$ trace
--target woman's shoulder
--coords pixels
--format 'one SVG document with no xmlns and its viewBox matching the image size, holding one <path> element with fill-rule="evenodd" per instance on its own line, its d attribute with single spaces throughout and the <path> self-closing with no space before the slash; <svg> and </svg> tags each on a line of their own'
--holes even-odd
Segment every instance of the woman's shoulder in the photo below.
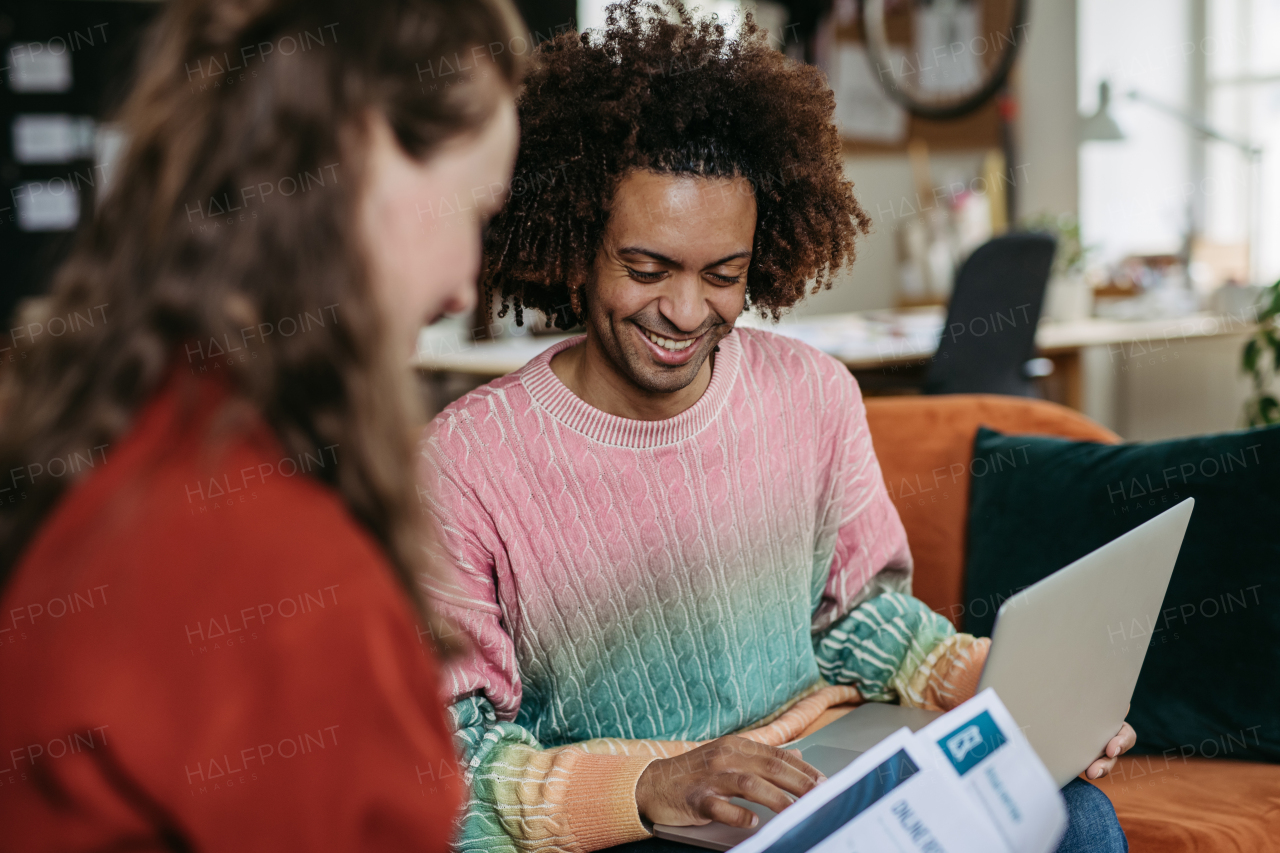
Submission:
<svg viewBox="0 0 1280 853">
<path fill-rule="evenodd" d="M 171 383 L 141 411 L 132 428 L 62 498 L 33 537 L 5 591 L 5 599 L 53 597 L 89 584 L 130 591 L 128 599 L 118 599 L 118 608 L 186 607 L 198 602 L 230 601 L 270 595 L 316 596 L 324 584 L 345 583 L 396 589 L 390 569 L 371 536 L 353 519 L 335 491 L 318 479 L 338 463 L 343 449 L 335 444 L 287 452 L 258 418 L 208 379 L 194 383 Z"/>
<path fill-rule="evenodd" d="M 70 725 L 73 718 L 108 720 L 124 738 L 127 730 L 176 713 L 189 722 L 162 725 L 174 737 L 208 717 L 240 718 L 251 705 L 259 715 L 294 701 L 283 693 L 333 703 L 369 669 L 372 650 L 402 681 L 415 706 L 430 707 L 436 674 L 423 651 L 412 605 L 374 539 L 353 519 L 336 493 L 308 474 L 308 465 L 333 464 L 343 448 L 321 448 L 302 455 L 285 453 L 250 422 L 228 428 L 226 406 L 181 410 L 163 397 L 149 404 L 117 448 L 46 517 L 4 589 L 0 663 L 0 694 L 20 686 L 24 701 L 0 715 L 0 723 L 46 728 Z M 137 743 L 146 733 L 129 731 Z"/>
</svg>

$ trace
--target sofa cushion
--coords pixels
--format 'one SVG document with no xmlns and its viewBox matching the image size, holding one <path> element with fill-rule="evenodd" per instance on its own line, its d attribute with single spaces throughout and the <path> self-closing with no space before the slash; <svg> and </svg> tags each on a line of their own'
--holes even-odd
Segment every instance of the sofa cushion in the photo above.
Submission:
<svg viewBox="0 0 1280 853">
<path fill-rule="evenodd" d="M 992 395 L 942 395 L 866 399 L 866 408 L 871 437 L 891 497 L 904 524 L 915 565 L 912 593 L 959 627 L 964 611 L 962 600 L 969 479 L 968 473 L 975 433 L 981 423 L 1008 432 L 1049 435 L 1103 442 L 1119 442 L 1116 435 L 1071 409 L 1044 401 Z"/>
<path fill-rule="evenodd" d="M 1152 624 L 1114 625 L 1116 650 L 1148 648 L 1128 718 L 1139 734 L 1138 750 L 1162 755 L 1280 761 L 1280 598 L 1275 583 L 1280 574 L 1280 431 L 1280 427 L 1145 444 L 1107 445 L 979 430 L 973 450 L 967 565 L 965 631 L 988 636 L 1000 601 L 1191 496 L 1197 501 L 1159 617 Z"/>
<path fill-rule="evenodd" d="M 1247 762 L 1152 756 L 1122 757 L 1111 775 L 1095 783 L 1111 800 L 1128 839 L 1131 853 L 1194 853 L 1200 851 L 1259 851 L 1280 849 L 1280 767 Z"/>
</svg>

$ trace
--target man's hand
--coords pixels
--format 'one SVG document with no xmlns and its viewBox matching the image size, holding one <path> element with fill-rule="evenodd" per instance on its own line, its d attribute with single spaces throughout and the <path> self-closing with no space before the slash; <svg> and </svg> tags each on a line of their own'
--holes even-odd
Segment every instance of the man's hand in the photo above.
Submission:
<svg viewBox="0 0 1280 853">
<path fill-rule="evenodd" d="M 1094 761 L 1086 770 L 1086 777 L 1091 780 L 1099 779 L 1109 774 L 1114 767 L 1119 756 L 1134 746 L 1136 742 L 1136 731 L 1125 721 L 1117 735 L 1112 738 L 1105 747 L 1101 757 Z"/>
<path fill-rule="evenodd" d="M 647 767 L 636 785 L 636 802 L 641 816 L 654 823 L 678 826 L 701 825 L 714 821 L 737 827 L 753 827 L 759 819 L 751 811 L 729 802 L 730 797 L 740 797 L 779 812 L 826 778 L 800 758 L 800 750 L 784 750 L 735 736 L 725 736 L 674 758 L 656 760 Z"/>
</svg>

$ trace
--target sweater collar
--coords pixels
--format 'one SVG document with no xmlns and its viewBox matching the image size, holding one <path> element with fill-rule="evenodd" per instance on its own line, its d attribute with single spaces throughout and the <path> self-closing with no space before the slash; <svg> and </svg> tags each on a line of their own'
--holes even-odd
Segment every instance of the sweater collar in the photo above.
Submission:
<svg viewBox="0 0 1280 853">
<path fill-rule="evenodd" d="M 574 394 L 552 371 L 549 363 L 556 354 L 583 341 L 585 336 L 576 336 L 554 345 L 528 363 L 520 372 L 521 381 L 536 403 L 562 425 L 602 444 L 637 449 L 651 448 L 678 443 L 695 435 L 715 419 L 725 404 L 740 369 L 742 354 L 740 337 L 735 330 L 722 340 L 715 355 L 711 380 L 703 395 L 689 408 L 672 418 L 652 421 L 623 418 L 606 413 L 590 405 Z"/>
</svg>

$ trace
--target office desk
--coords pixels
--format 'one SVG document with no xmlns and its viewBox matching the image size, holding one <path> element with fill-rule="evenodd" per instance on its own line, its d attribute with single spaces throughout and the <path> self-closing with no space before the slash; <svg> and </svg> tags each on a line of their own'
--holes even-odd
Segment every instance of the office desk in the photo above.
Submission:
<svg viewBox="0 0 1280 853">
<path fill-rule="evenodd" d="M 739 325 L 767 329 L 802 340 L 840 360 L 862 380 L 898 373 L 922 375 L 941 338 L 945 317 L 940 308 L 901 311 L 875 311 L 787 318 L 775 325 L 753 316 L 741 318 Z M 1098 346 L 1122 356 L 1145 355 L 1194 339 L 1246 334 L 1253 325 L 1237 317 L 1199 313 L 1177 318 L 1128 321 L 1092 319 L 1061 323 L 1041 321 L 1036 333 L 1037 354 L 1053 360 L 1057 401 L 1080 410 L 1082 397 L 1080 354 L 1084 348 Z M 420 339 L 414 366 L 429 376 L 460 374 L 481 379 L 495 378 L 518 369 L 545 349 L 565 339 L 565 335 L 536 336 L 528 334 L 491 341 L 474 342 L 459 335 L 425 329 Z"/>
</svg>

